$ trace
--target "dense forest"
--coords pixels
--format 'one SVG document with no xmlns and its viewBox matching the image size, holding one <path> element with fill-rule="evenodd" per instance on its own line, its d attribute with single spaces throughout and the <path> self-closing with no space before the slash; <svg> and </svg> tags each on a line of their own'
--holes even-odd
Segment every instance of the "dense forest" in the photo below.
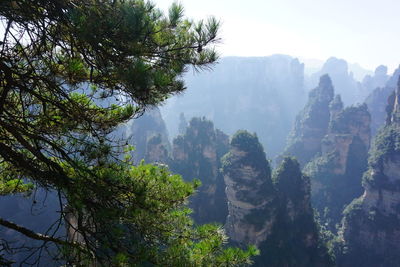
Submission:
<svg viewBox="0 0 400 267">
<path fill-rule="evenodd" d="M 300 58 L 279 54 L 263 57 L 219 57 L 215 46 L 220 40 L 220 22 L 213 17 L 197 21 L 185 17 L 183 5 L 172 3 L 168 11 L 159 10 L 154 3 L 138 0 L 96 1 L 78 0 L 3 0 L 0 4 L 0 20 L 3 26 L 0 38 L 0 266 L 284 266 L 395 267 L 400 265 L 400 105 L 400 67 L 390 74 L 384 64 L 371 71 L 332 56 L 319 67 L 311 69 Z"/>
</svg>

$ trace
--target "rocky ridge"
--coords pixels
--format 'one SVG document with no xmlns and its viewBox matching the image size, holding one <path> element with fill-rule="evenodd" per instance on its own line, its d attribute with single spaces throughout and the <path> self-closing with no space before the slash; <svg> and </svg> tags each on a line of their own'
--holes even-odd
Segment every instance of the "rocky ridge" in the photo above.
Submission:
<svg viewBox="0 0 400 267">
<path fill-rule="evenodd" d="M 339 266 L 398 266 L 400 259 L 400 166 L 400 82 L 396 91 L 388 105 L 388 118 L 385 126 L 378 134 L 372 146 L 369 159 L 368 170 L 365 174 L 363 180 L 364 193 L 361 197 L 353 201 L 346 209 L 340 232 L 340 241 L 341 249 L 338 258 Z"/>
<path fill-rule="evenodd" d="M 334 91 L 331 79 L 328 75 L 325 75 L 320 78 L 319 86 L 309 92 L 309 98 L 308 102 L 302 111 L 297 115 L 294 128 L 288 139 L 288 144 L 282 156 L 295 156 L 297 159 L 302 167 L 316 155 L 321 152 L 321 141 L 327 133 L 330 121 L 331 111 L 329 106 L 334 98 Z"/>
</svg>

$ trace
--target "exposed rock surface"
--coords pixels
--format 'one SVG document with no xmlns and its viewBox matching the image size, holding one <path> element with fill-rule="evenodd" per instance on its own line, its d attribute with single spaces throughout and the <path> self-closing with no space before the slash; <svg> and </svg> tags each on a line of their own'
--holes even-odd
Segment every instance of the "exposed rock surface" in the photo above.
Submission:
<svg viewBox="0 0 400 267">
<path fill-rule="evenodd" d="M 385 126 L 378 134 L 371 149 L 368 170 L 364 176 L 363 185 L 365 190 L 363 195 L 359 198 L 353 201 L 346 209 L 340 233 L 341 243 L 340 252 L 338 256 L 337 255 L 339 266 L 379 266 L 398 266 L 400 259 L 400 162 L 400 86 L 391 100 L 388 110 L 388 118 Z"/>
<path fill-rule="evenodd" d="M 285 158 L 275 173 L 273 178 L 278 196 L 278 207 L 276 215 L 276 219 L 272 229 L 271 234 L 260 246 L 261 251 L 265 253 L 255 260 L 255 266 L 321 266 L 319 267 L 333 266 L 333 261 L 327 251 L 326 247 L 322 243 L 319 236 L 319 230 L 315 221 L 313 211 L 310 200 L 310 179 L 302 173 L 298 162 L 292 158 Z"/>
<path fill-rule="evenodd" d="M 321 141 L 327 133 L 330 120 L 331 112 L 329 106 L 334 97 L 334 91 L 330 77 L 326 74 L 320 78 L 319 86 L 311 91 L 309 94 L 309 99 L 307 104 L 301 112 L 297 116 L 294 129 L 289 137 L 287 146 L 283 154 L 296 157 L 302 167 L 321 151 Z"/>
<path fill-rule="evenodd" d="M 220 158 L 227 152 L 229 143 L 228 136 L 221 131 L 215 129 L 213 123 L 203 118 L 193 118 L 190 122 L 186 130 L 184 135 L 181 135 L 174 139 L 172 158 L 169 162 L 172 171 L 181 175 L 186 180 L 192 180 L 196 178 L 200 180 L 202 184 L 197 192 L 190 200 L 190 206 L 193 210 L 193 217 L 196 223 L 204 223 L 215 222 L 224 223 L 227 215 L 227 203 L 224 190 L 225 186 L 223 179 L 219 171 L 220 165 Z M 166 151 L 156 146 L 153 150 L 155 155 L 157 150 Z"/>
<path fill-rule="evenodd" d="M 394 92 L 396 88 L 396 84 L 400 74 L 400 69 L 397 69 L 387 82 L 383 85 L 373 88 L 373 90 L 366 99 L 365 102 L 368 106 L 369 110 L 371 114 L 371 130 L 372 136 L 375 136 L 379 129 L 385 125 L 385 121 L 387 116 L 386 108 L 388 103 L 387 100 L 390 95 Z"/>
<path fill-rule="evenodd" d="M 226 192 L 228 203 L 229 214 L 226 223 L 226 230 L 228 235 L 233 241 L 244 244 L 251 244 L 258 245 L 265 240 L 271 232 L 272 225 L 275 221 L 276 212 L 274 203 L 277 199 L 275 190 L 273 187 L 271 177 L 271 170 L 263 149 L 256 136 L 244 131 L 239 131 L 232 137 L 230 152 L 223 157 L 223 174 L 226 185 Z"/>
<path fill-rule="evenodd" d="M 168 152 L 170 150 L 170 146 L 168 138 L 168 133 L 164 121 L 158 108 L 155 108 L 148 110 L 140 117 L 132 120 L 127 123 L 125 127 L 126 136 L 130 138 L 129 143 L 135 147 L 135 151 L 133 153 L 133 159 L 137 162 L 145 158 L 146 154 L 146 147 L 149 140 L 156 135 L 160 135 L 162 144 Z"/>
<path fill-rule="evenodd" d="M 350 203 L 354 198 L 359 197 L 362 193 L 361 179 L 363 174 L 367 167 L 367 153 L 370 143 L 370 116 L 366 104 L 362 105 L 349 107 L 337 113 L 337 111 L 331 113 L 331 120 L 327 135 L 324 138 L 321 143 L 321 156 L 314 158 L 305 168 L 305 172 L 311 177 L 312 187 L 312 196 L 313 206 L 319 211 L 323 223 L 327 225 L 330 230 L 335 231 L 335 225 L 340 222 L 342 213 L 344 206 Z"/>
<path fill-rule="evenodd" d="M 261 255 L 255 258 L 255 266 L 330 266 L 332 262 L 325 247 L 320 243 L 317 225 L 314 220 L 314 216 L 310 201 L 310 179 L 302 174 L 298 162 L 290 158 L 285 158 L 274 176 L 273 182 L 271 176 L 271 170 L 262 147 L 258 140 L 257 136 L 244 131 L 239 131 L 232 138 L 230 152 L 223 157 L 223 171 L 228 201 L 229 215 L 225 226 L 229 237 L 236 243 L 244 245 L 250 244 L 257 245 L 260 249 Z"/>
</svg>

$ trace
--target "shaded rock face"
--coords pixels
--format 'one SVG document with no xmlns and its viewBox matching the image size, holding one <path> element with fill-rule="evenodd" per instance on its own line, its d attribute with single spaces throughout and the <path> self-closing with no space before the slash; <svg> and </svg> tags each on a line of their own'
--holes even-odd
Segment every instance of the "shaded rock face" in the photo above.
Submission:
<svg viewBox="0 0 400 267">
<path fill-rule="evenodd" d="M 387 117 L 387 113 L 386 108 L 388 104 L 388 98 L 395 90 L 397 85 L 396 84 L 400 74 L 400 69 L 397 69 L 392 76 L 388 79 L 386 83 L 378 87 L 373 88 L 373 90 L 368 96 L 365 101 L 371 114 L 371 132 L 372 136 L 375 136 L 380 128 L 384 126 Z"/>
<path fill-rule="evenodd" d="M 361 178 L 367 167 L 367 154 L 370 144 L 370 128 L 371 118 L 366 105 L 353 106 L 343 109 L 343 103 L 339 94 L 334 97 L 334 90 L 329 75 L 321 76 L 319 87 L 310 92 L 308 104 L 298 116 L 296 123 L 287 148 L 284 154 L 295 156 L 311 179 L 313 206 L 319 211 L 323 223 L 327 225 L 330 230 L 335 231 L 335 225 L 340 222 L 341 216 L 344 206 L 348 204 L 355 198 L 362 194 Z"/>
<path fill-rule="evenodd" d="M 310 201 L 310 179 L 302 174 L 298 163 L 295 159 L 285 158 L 272 179 L 270 167 L 262 147 L 259 142 L 257 136 L 244 131 L 238 131 L 232 138 L 229 152 L 223 158 L 222 169 L 226 186 L 229 213 L 225 226 L 228 235 L 233 242 L 242 245 L 252 244 L 258 246 L 261 252 L 260 256 L 255 258 L 254 266 L 330 266 L 332 262 L 325 247 L 320 243 L 318 231 Z"/>
<path fill-rule="evenodd" d="M 164 142 L 163 141 L 161 133 L 156 135 L 152 136 L 148 141 L 146 147 L 145 161 L 149 163 L 156 163 L 167 164 L 169 161 L 169 156 L 167 148 Z"/>
<path fill-rule="evenodd" d="M 335 225 L 340 222 L 342 213 L 344 206 L 349 204 L 353 199 L 360 196 L 363 190 L 361 184 L 362 176 L 367 167 L 368 150 L 370 145 L 370 117 L 366 104 L 362 105 L 349 107 L 332 116 L 327 135 L 324 138 L 321 143 L 321 156 L 314 159 L 305 167 L 305 172 L 310 176 L 312 184 L 312 199 L 313 205 L 320 213 L 322 222 L 327 225 L 329 230 L 335 231 Z"/>
<path fill-rule="evenodd" d="M 260 250 L 266 252 L 259 257 L 255 259 L 255 266 L 333 266 L 333 261 L 328 253 L 326 248 L 321 242 L 317 225 L 315 222 L 314 215 L 310 200 L 310 181 L 308 177 L 302 174 L 300 167 L 297 161 L 292 158 L 285 158 L 274 174 L 273 180 L 277 191 L 278 205 L 275 222 L 271 231 L 271 235 L 260 245 Z"/>
<path fill-rule="evenodd" d="M 228 150 L 229 137 L 221 131 L 215 129 L 213 123 L 203 118 L 193 118 L 186 129 L 185 134 L 175 138 L 173 142 L 172 157 L 169 162 L 172 171 L 181 175 L 185 180 L 190 181 L 196 178 L 200 180 L 202 184 L 195 195 L 190 200 L 190 206 L 193 210 L 193 217 L 196 223 L 200 224 L 214 222 L 224 223 L 227 215 L 227 209 L 226 198 L 224 190 L 225 186 L 223 179 L 219 171 L 220 165 L 220 159 Z"/>
<path fill-rule="evenodd" d="M 400 261 L 400 161 L 400 89 L 399 86 L 392 100 L 392 105 L 388 105 L 388 119 L 385 127 L 378 133 L 371 149 L 370 154 L 368 170 L 365 174 L 363 179 L 364 193 L 361 197 L 353 201 L 346 209 L 340 232 L 341 244 L 341 253 L 337 256 L 340 266 L 397 266 Z"/>
<path fill-rule="evenodd" d="M 130 144 L 135 145 L 135 150 L 132 155 L 135 162 L 137 163 L 146 157 L 147 144 L 150 139 L 156 135 L 160 135 L 162 143 L 165 149 L 170 150 L 170 144 L 168 138 L 168 133 L 164 121 L 158 108 L 155 108 L 148 110 L 140 117 L 136 119 L 130 121 L 126 124 L 125 128 L 125 132 L 126 136 L 130 138 Z"/>
<path fill-rule="evenodd" d="M 287 146 L 283 154 L 296 157 L 301 165 L 302 167 L 313 158 L 313 157 L 321 151 L 321 141 L 326 134 L 327 133 L 329 124 L 331 111 L 329 106 L 334 97 L 334 91 L 330 77 L 325 75 L 320 78 L 319 86 L 310 92 L 308 102 L 304 109 L 300 112 L 296 119 L 294 129 L 289 137 Z"/>
<path fill-rule="evenodd" d="M 229 214 L 226 223 L 226 230 L 228 235 L 233 241 L 244 244 L 250 244 L 259 245 L 269 235 L 275 219 L 275 209 L 273 204 L 276 199 L 275 191 L 272 184 L 271 175 L 271 170 L 262 147 L 258 140 L 257 136 L 251 134 L 245 131 L 238 131 L 232 138 L 230 152 L 223 157 L 223 175 L 225 180 Z"/>
</svg>

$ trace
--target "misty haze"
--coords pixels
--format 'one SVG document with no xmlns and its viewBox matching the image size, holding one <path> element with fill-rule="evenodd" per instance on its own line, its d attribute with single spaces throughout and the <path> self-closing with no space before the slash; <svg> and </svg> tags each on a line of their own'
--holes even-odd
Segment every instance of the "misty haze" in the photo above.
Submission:
<svg viewBox="0 0 400 267">
<path fill-rule="evenodd" d="M 400 60 L 398 31 L 400 3 L 389 1 L 294 1 L 288 0 L 220 1 L 120 0 L 112 1 L 94 0 L 3 0 L 0 4 L 0 266 L 211 266 L 398 267 L 400 262 Z"/>
</svg>

